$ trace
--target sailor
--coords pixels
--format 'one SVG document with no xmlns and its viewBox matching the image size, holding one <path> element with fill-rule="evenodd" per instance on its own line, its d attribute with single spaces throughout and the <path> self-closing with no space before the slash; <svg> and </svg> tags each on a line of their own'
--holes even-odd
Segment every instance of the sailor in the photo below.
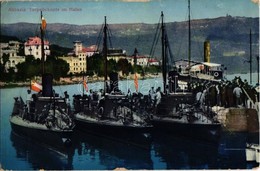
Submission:
<svg viewBox="0 0 260 171">
<path fill-rule="evenodd" d="M 236 107 L 239 107 L 237 106 L 241 104 L 242 89 L 241 91 L 241 89 L 238 85 L 234 88 L 233 93 L 236 99 Z"/>
<path fill-rule="evenodd" d="M 216 88 L 216 95 L 217 93 L 216 100 L 217 106 L 221 106 L 221 87 L 218 83 L 215 88 Z"/>
<path fill-rule="evenodd" d="M 100 89 L 98 93 L 97 92 L 98 97 L 98 101 L 100 101 L 102 97 L 103 89 Z"/>
<path fill-rule="evenodd" d="M 30 108 L 30 104 L 32 100 L 31 90 L 29 88 L 27 91 L 27 96 L 26 103 L 29 110 Z"/>
<path fill-rule="evenodd" d="M 69 105 L 69 96 L 66 90 L 64 93 L 65 101 L 66 99 L 66 104 Z"/>
<path fill-rule="evenodd" d="M 227 107 L 227 101 L 226 97 L 227 91 L 226 83 L 224 81 L 221 85 L 221 90 L 222 88 L 221 95 L 221 106 L 223 107 Z"/>
<path fill-rule="evenodd" d="M 227 87 L 226 91 L 227 107 L 233 107 L 234 105 L 233 89 L 233 88 L 232 84 L 229 80 L 226 86 Z"/>
<path fill-rule="evenodd" d="M 156 95 L 156 93 L 153 86 L 152 88 L 151 86 L 151 90 L 149 90 L 149 96 L 152 102 L 153 103 L 155 99 Z"/>
<path fill-rule="evenodd" d="M 89 96 L 90 100 L 93 100 L 93 91 L 94 90 L 90 89 Z"/>
<path fill-rule="evenodd" d="M 128 89 L 127 96 L 130 98 L 132 95 L 132 93 L 130 89 Z"/>
<path fill-rule="evenodd" d="M 201 109 L 202 108 L 204 103 L 205 98 L 205 94 L 203 93 L 202 92 L 202 88 L 201 90 L 197 92 L 196 97 L 196 103 L 197 101 L 196 105 L 197 103 Z"/>
<path fill-rule="evenodd" d="M 209 88 L 209 94 L 210 104 L 211 106 L 215 106 L 216 104 L 216 89 L 215 85 L 211 85 Z"/>
<path fill-rule="evenodd" d="M 161 89 L 159 86 L 156 91 L 156 98 L 155 96 L 156 101 L 156 105 L 154 106 L 157 106 L 161 101 Z"/>
</svg>

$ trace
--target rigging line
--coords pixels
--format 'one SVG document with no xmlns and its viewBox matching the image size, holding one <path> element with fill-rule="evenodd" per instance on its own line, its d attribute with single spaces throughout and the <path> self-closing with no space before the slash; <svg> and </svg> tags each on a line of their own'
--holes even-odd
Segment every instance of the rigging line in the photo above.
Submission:
<svg viewBox="0 0 260 171">
<path fill-rule="evenodd" d="M 111 40 L 112 36 L 112 33 L 110 28 L 108 24 L 107 25 L 108 35 L 109 43 L 112 49 L 113 47 L 113 45 Z"/>
<path fill-rule="evenodd" d="M 153 43 L 153 48 L 152 48 L 150 53 L 152 54 L 149 55 L 149 59 L 150 58 L 154 57 L 155 50 L 157 46 L 157 45 L 160 38 L 161 30 L 159 27 L 159 34 L 157 29 L 157 35 L 154 37 L 155 39 Z M 147 68 L 149 64 L 149 63 L 148 61 L 146 67 Z"/>
<path fill-rule="evenodd" d="M 103 32 L 104 24 L 102 24 L 100 31 L 98 35 L 97 42 L 96 40 L 97 52 L 99 49 L 102 38 Z"/>
<path fill-rule="evenodd" d="M 161 30 L 159 29 L 160 27 L 161 18 L 160 16 L 159 21 L 157 25 L 156 32 L 154 37 L 153 42 L 149 55 L 152 56 L 152 51 L 153 51 L 155 47 L 153 46 L 155 46 L 155 42 L 157 38 L 159 35 L 158 34 L 158 30 Z"/>
<path fill-rule="evenodd" d="M 181 52 L 181 50 L 184 43 L 185 45 L 184 40 L 184 36 L 181 36 L 180 40 L 181 40 L 179 44 L 180 44 L 176 54 L 178 57 L 183 56 L 180 58 L 187 59 L 185 58 L 189 55 L 187 55 L 187 51 L 185 50 L 182 56 Z M 183 23 L 183 25 L 187 23 L 188 23 L 188 16 L 189 10 L 187 9 L 185 16 L 185 20 L 181 23 Z M 186 34 L 185 30 L 184 31 Z M 188 37 L 187 38 L 188 40 Z"/>
<path fill-rule="evenodd" d="M 155 45 L 155 47 L 156 47 L 158 43 L 160 38 L 161 30 L 160 31 L 157 38 Z M 153 56 L 154 56 L 155 48 L 154 49 L 152 55 Z"/>
<path fill-rule="evenodd" d="M 159 38 L 160 32 L 158 34 L 158 31 L 160 31 L 160 27 L 161 17 L 159 17 L 159 19 L 156 29 L 156 33 L 155 33 L 151 49 L 149 54 L 149 58 L 152 58 L 153 54 L 154 56 L 155 47 L 155 43 L 157 40 L 157 43 Z M 146 72 L 146 70 L 149 64 L 149 61 L 148 61 L 145 68 L 144 67 L 144 72 Z"/>
<path fill-rule="evenodd" d="M 167 31 L 165 28 L 166 42 L 168 46 L 169 51 L 171 59 L 171 62 L 175 61 L 173 59 L 173 54 L 171 49 L 170 42 L 168 36 Z"/>
</svg>

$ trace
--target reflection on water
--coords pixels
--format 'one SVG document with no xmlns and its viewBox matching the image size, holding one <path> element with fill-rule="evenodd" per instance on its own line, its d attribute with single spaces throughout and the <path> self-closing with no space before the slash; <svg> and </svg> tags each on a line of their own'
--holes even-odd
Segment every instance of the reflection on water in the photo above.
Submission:
<svg viewBox="0 0 260 171">
<path fill-rule="evenodd" d="M 12 146 L 15 148 L 16 152 L 16 158 L 19 160 L 25 161 L 31 164 L 31 168 L 29 169 L 55 169 L 61 170 L 68 169 L 73 169 L 72 164 L 73 151 L 72 151 L 68 148 L 63 148 L 61 145 L 60 148 L 54 148 L 46 144 L 48 143 L 35 141 L 24 136 L 20 135 L 17 134 L 12 131 L 10 135 L 10 139 L 12 143 Z M 23 168 L 23 166 L 21 165 L 13 165 L 10 167 L 5 169 L 27 169 L 29 168 Z"/>
<path fill-rule="evenodd" d="M 120 167 L 124 167 L 128 169 L 153 169 L 153 164 L 150 156 L 151 144 L 148 140 L 145 144 L 144 141 L 137 142 L 138 140 L 133 141 L 129 140 L 125 140 L 121 139 L 121 136 L 115 136 L 111 137 L 103 135 L 95 135 L 87 133 L 77 132 L 82 136 L 77 137 L 75 148 L 79 156 L 88 157 L 92 160 L 97 159 L 99 160 L 99 166 L 94 166 L 94 168 L 88 168 L 87 163 L 85 169 L 100 169 L 100 166 L 104 167 L 104 169 L 114 169 Z"/>
<path fill-rule="evenodd" d="M 85 133 L 80 131 L 76 131 L 72 140 L 72 146 L 64 148 L 64 145 L 54 149 L 49 147 L 47 143 L 40 143 L 18 135 L 12 132 L 9 137 L 16 152 L 15 160 L 31 163 L 29 168 L 22 165 L 18 166 L 9 166 L 5 169 L 57 169 L 61 170 L 66 169 L 95 169 L 93 170 L 122 168 L 131 169 L 218 169 L 243 169 L 257 167 L 256 163 L 247 163 L 245 159 L 245 144 L 248 140 L 248 135 L 243 133 L 230 133 L 226 132 L 222 134 L 220 141 L 216 143 L 211 143 L 193 140 L 172 135 L 167 135 L 163 133 L 157 134 L 153 134 L 151 138 L 146 141 L 142 141 L 134 140 L 135 141 L 121 139 L 121 135 L 112 137 L 105 135 Z"/>
<path fill-rule="evenodd" d="M 250 169 L 258 165 L 255 163 L 247 163 L 245 159 L 245 151 L 246 142 L 250 141 L 255 142 L 260 138 L 256 135 L 250 136 L 245 133 L 235 133 L 223 132 L 219 141 L 215 144 L 199 141 L 192 139 L 183 138 L 163 133 L 163 129 L 159 134 L 152 134 L 151 137 L 144 141 L 138 138 L 134 140 L 125 138 L 117 137 L 111 137 L 108 135 L 99 135 L 84 133 L 77 131 L 73 134 L 72 143 L 71 147 L 65 149 L 63 145 L 49 146 L 48 142 L 39 142 L 28 139 L 27 137 L 19 136 L 11 132 L 9 117 L 11 113 L 15 96 L 21 96 L 25 98 L 27 88 L 14 88 L 12 89 L 1 89 L 0 100 L 0 164 L 3 169 L 23 170 L 42 169 L 40 168 L 60 170 L 67 169 L 85 170 L 92 169 L 98 170 L 103 169 L 114 169 L 118 167 L 123 167 L 129 169 Z M 70 94 L 70 98 L 74 94 L 78 93 L 77 85 L 69 85 L 65 86 L 58 86 L 54 88 L 57 93 L 60 89 L 60 94 L 67 90 Z M 157 86 L 155 80 L 149 85 Z"/>
<path fill-rule="evenodd" d="M 178 137 L 162 135 L 159 135 L 155 138 L 154 149 L 157 155 L 161 157 L 161 158 L 166 164 L 166 169 L 205 169 L 216 168 L 215 165 L 218 155 L 218 143 L 214 144 L 211 144 L 206 142 L 194 141 L 190 141 L 190 139 L 187 139 Z"/>
</svg>

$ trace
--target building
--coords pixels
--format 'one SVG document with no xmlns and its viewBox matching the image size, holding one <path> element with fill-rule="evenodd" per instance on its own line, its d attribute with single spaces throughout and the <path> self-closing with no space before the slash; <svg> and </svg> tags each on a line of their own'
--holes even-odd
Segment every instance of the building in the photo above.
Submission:
<svg viewBox="0 0 260 171">
<path fill-rule="evenodd" d="M 127 59 L 126 55 L 126 51 L 122 49 L 116 48 L 110 48 L 112 49 L 108 49 L 107 56 L 107 60 L 113 59 L 114 60 L 117 62 L 120 60 L 118 59 Z"/>
<path fill-rule="evenodd" d="M 74 47 L 73 52 L 70 52 L 67 57 L 59 57 L 59 58 L 64 60 L 68 63 L 70 68 L 69 73 L 75 74 L 78 73 L 86 72 L 87 70 L 87 58 L 93 55 L 97 51 L 97 47 L 94 45 L 93 45 L 89 47 L 83 47 L 82 42 L 80 41 L 74 41 Z"/>
<path fill-rule="evenodd" d="M 26 56 L 28 55 L 32 55 L 36 58 L 34 59 L 41 59 L 42 54 L 41 53 L 41 49 L 42 43 L 40 38 L 36 36 L 34 37 L 29 37 L 27 41 L 24 44 L 24 52 Z M 44 41 L 44 47 L 45 61 L 47 57 L 49 55 L 50 55 L 49 43 L 48 41 Z"/>
<path fill-rule="evenodd" d="M 136 65 L 139 65 L 143 67 L 147 66 L 156 65 L 154 66 L 159 66 L 159 61 L 156 60 L 156 59 L 148 57 L 149 56 L 139 56 L 137 49 L 135 49 L 134 54 L 131 56 L 130 56 L 127 58 L 129 63 L 131 63 L 131 65 L 134 65 L 136 62 Z"/>
<path fill-rule="evenodd" d="M 58 58 L 65 60 L 69 65 L 69 69 L 70 67 L 69 73 L 76 74 L 74 73 L 79 73 L 86 72 L 87 68 L 87 59 L 85 55 L 84 57 L 82 53 L 81 56 L 78 57 L 74 56 L 64 57 L 60 57 Z"/>
<path fill-rule="evenodd" d="M 19 51 L 19 46 L 20 48 L 21 43 L 17 41 L 10 41 L 7 43 L 2 43 L 0 44 L 1 48 L 0 53 L 0 60 L 2 64 L 3 62 L 3 56 L 8 56 L 8 60 L 5 65 L 6 72 L 8 72 L 8 69 L 13 68 L 16 73 L 17 71 L 16 65 L 25 61 L 25 57 L 23 56 L 19 56 L 17 55 Z"/>
</svg>

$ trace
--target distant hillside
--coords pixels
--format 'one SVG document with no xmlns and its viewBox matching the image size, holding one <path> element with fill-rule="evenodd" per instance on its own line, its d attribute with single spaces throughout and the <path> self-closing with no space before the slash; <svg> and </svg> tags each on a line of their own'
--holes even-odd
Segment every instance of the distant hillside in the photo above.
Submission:
<svg viewBox="0 0 260 171">
<path fill-rule="evenodd" d="M 5 43 L 7 43 L 12 40 L 19 41 L 20 41 L 17 37 L 13 36 L 11 36 L 1 35 L 0 38 L 0 42 Z"/>
<path fill-rule="evenodd" d="M 259 18 L 233 17 L 228 16 L 211 19 L 192 20 L 191 23 L 191 56 L 193 60 L 203 60 L 203 43 L 205 40 L 209 40 L 211 44 L 211 61 L 222 63 L 227 67 L 229 72 L 244 72 L 249 68 L 245 61 L 249 59 L 249 31 L 251 28 L 252 34 L 252 52 L 254 60 L 259 53 L 258 46 L 259 48 Z M 113 47 L 125 49 L 129 55 L 133 54 L 135 48 L 137 48 L 140 54 L 149 54 L 151 50 L 152 45 L 157 26 L 156 24 L 135 23 L 137 24 L 113 24 L 109 25 L 112 35 L 111 40 Z M 73 41 L 77 40 L 81 40 L 85 46 L 96 44 L 101 27 L 101 25 L 76 25 L 56 23 L 56 24 L 47 24 L 47 39 L 51 42 L 49 43 L 69 48 L 73 48 Z M 167 33 L 169 38 L 170 44 L 175 60 L 180 59 L 187 59 L 188 53 L 188 26 L 187 22 L 172 22 L 166 24 Z M 15 36 L 22 40 L 25 40 L 29 37 L 39 34 L 39 24 L 25 23 L 18 23 L 14 24 L 2 24 L 1 29 L 2 35 Z M 159 40 L 155 55 L 160 59 L 160 40 Z M 252 67 L 256 70 L 256 65 Z"/>
</svg>

